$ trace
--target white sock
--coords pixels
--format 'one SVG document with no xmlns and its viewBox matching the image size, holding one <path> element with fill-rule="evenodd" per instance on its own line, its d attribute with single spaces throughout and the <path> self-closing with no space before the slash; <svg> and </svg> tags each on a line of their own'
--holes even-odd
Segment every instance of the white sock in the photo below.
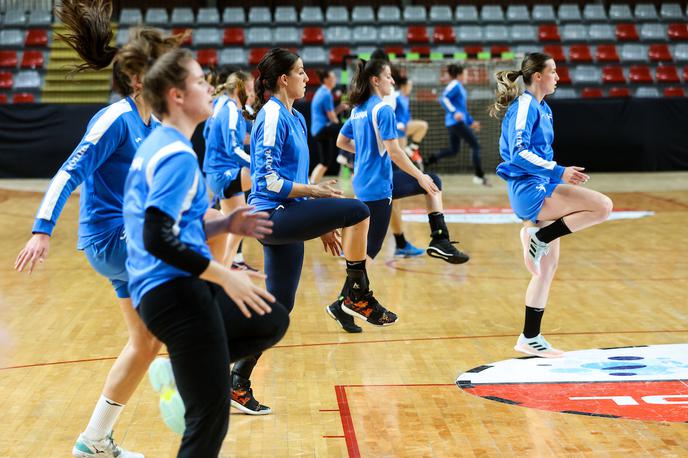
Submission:
<svg viewBox="0 0 688 458">
<path fill-rule="evenodd" d="M 102 439 L 110 433 L 124 406 L 113 401 L 101 395 L 97 403 L 87 427 L 83 434 L 87 439 L 95 441 Z"/>
<path fill-rule="evenodd" d="M 243 253 L 237 253 L 234 258 L 233 262 L 236 263 L 243 263 L 244 261 Z"/>
</svg>

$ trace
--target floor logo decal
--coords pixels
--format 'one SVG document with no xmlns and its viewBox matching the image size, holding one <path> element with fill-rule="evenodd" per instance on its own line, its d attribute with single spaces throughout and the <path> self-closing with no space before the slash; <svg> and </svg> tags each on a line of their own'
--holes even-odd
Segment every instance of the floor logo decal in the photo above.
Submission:
<svg viewBox="0 0 688 458">
<path fill-rule="evenodd" d="M 688 422 L 688 344 L 671 344 L 585 350 L 567 352 L 563 358 L 551 359 L 527 357 L 508 360 L 477 367 L 460 375 L 456 381 L 458 387 L 471 394 L 499 402 L 544 410 L 593 416 L 657 421 Z"/>
</svg>

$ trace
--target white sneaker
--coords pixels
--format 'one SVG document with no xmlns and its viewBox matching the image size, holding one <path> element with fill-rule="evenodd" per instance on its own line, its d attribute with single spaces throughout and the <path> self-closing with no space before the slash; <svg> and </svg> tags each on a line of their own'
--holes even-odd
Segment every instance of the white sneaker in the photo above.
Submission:
<svg viewBox="0 0 688 458">
<path fill-rule="evenodd" d="M 535 235 L 539 228 L 535 227 L 523 227 L 520 232 L 521 241 L 523 247 L 524 261 L 527 268 L 533 275 L 540 275 L 540 266 L 541 258 L 549 253 L 549 244 L 539 241 Z"/>
<path fill-rule="evenodd" d="M 514 350 L 530 355 L 546 358 L 555 358 L 562 357 L 565 352 L 554 348 L 548 343 L 544 337 L 540 334 L 533 338 L 526 338 L 522 333 L 518 339 L 516 345 L 514 346 Z"/>
<path fill-rule="evenodd" d="M 185 406 L 177 390 L 170 360 L 166 358 L 156 358 L 150 366 L 148 372 L 150 382 L 153 388 L 160 396 L 159 406 L 161 415 L 164 422 L 171 430 L 181 435 L 185 432 Z"/>
<path fill-rule="evenodd" d="M 113 440 L 112 433 L 100 440 L 94 441 L 87 439 L 82 433 L 79 437 L 73 448 L 72 453 L 74 457 L 84 458 L 85 457 L 112 458 L 144 458 L 143 454 L 128 451 L 118 446 Z"/>
<path fill-rule="evenodd" d="M 477 185 L 481 185 L 487 187 L 491 187 L 492 185 L 488 182 L 487 178 L 483 177 L 474 176 L 473 179 L 473 183 Z"/>
</svg>

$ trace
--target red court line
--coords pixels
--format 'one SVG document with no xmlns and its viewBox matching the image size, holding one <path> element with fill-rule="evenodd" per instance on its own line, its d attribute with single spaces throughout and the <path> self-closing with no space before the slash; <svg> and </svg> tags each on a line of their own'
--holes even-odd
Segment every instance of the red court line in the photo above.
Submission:
<svg viewBox="0 0 688 458">
<path fill-rule="evenodd" d="M 345 388 L 347 387 L 337 385 L 335 388 L 338 404 L 340 408 L 340 416 L 344 433 L 349 458 L 360 458 L 360 453 L 356 437 L 353 423 L 348 403 Z"/>
<path fill-rule="evenodd" d="M 356 341 L 332 342 L 327 342 L 304 344 L 276 345 L 273 349 L 302 348 L 326 346 L 337 346 L 365 344 L 411 342 L 457 340 L 476 339 L 503 338 L 516 338 L 516 334 L 510 333 L 506 334 L 476 335 L 452 336 L 426 337 L 395 339 L 364 340 Z M 603 332 L 597 331 L 567 332 L 550 332 L 547 334 L 553 336 L 604 335 L 634 334 L 671 333 L 688 333 L 688 329 L 680 329 L 678 330 L 641 330 L 619 331 L 607 331 Z M 38 367 L 97 361 L 114 360 L 116 356 L 103 357 L 75 360 L 67 360 L 12 366 L 0 367 L 0 371 L 14 369 Z M 167 356 L 167 353 L 160 353 L 159 356 Z"/>
</svg>

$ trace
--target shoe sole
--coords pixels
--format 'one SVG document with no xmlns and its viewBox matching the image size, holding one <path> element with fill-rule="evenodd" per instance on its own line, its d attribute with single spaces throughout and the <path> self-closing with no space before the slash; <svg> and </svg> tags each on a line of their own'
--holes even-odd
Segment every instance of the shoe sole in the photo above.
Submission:
<svg viewBox="0 0 688 458">
<path fill-rule="evenodd" d="M 428 248 L 425 252 L 431 257 L 444 260 L 446 262 L 453 264 L 462 264 L 468 262 L 471 258 L 467 256 L 464 258 L 453 256 L 442 251 L 436 248 Z"/>
<path fill-rule="evenodd" d="M 560 358 L 564 356 L 565 352 L 560 353 L 562 354 L 551 355 L 553 354 L 547 355 L 541 352 L 537 352 L 524 347 L 522 348 L 517 345 L 513 347 L 515 351 L 526 354 L 532 356 L 534 356 L 542 358 Z"/>
<path fill-rule="evenodd" d="M 355 318 L 358 318 L 362 320 L 367 324 L 377 327 L 385 327 L 393 325 L 397 323 L 399 319 L 398 318 L 394 321 L 390 323 L 377 324 L 369 322 L 365 316 L 343 306 L 342 307 L 342 311 L 347 314 Z"/>
<path fill-rule="evenodd" d="M 328 305 L 325 308 L 326 313 L 334 320 L 336 321 L 345 332 L 352 333 L 361 333 L 362 329 L 361 328 L 357 326 L 357 328 L 353 330 L 349 330 L 345 328 L 337 317 L 331 311 Z"/>
<path fill-rule="evenodd" d="M 185 424 L 184 418 L 185 410 L 183 402 L 177 390 L 170 362 L 168 359 L 161 358 L 157 358 L 151 364 L 148 371 L 149 379 L 153 389 L 160 396 L 159 405 L 160 413 L 165 424 L 173 431 L 179 434 L 184 434 Z"/>
<path fill-rule="evenodd" d="M 232 407 L 246 414 L 256 416 L 261 416 L 271 414 L 272 410 L 269 408 L 262 410 L 258 411 L 254 411 L 247 408 L 241 404 L 231 399 L 231 407 Z"/>
</svg>

